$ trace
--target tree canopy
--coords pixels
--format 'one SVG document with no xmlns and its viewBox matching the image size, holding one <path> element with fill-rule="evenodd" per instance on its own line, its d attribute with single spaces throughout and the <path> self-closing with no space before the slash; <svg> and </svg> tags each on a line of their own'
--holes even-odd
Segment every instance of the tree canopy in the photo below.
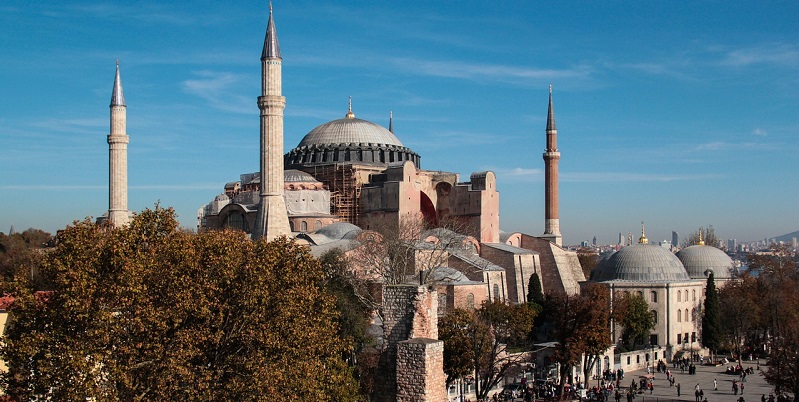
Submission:
<svg viewBox="0 0 799 402">
<path fill-rule="evenodd" d="M 585 360 L 583 364 L 584 374 L 587 378 L 597 360 L 597 356 L 613 345 L 613 341 L 608 331 L 609 327 L 611 306 L 609 290 L 604 286 L 596 284 L 590 284 L 581 294 L 575 295 L 556 294 L 551 296 L 547 304 L 549 310 L 546 314 L 552 322 L 553 329 L 552 337 L 558 344 L 555 355 L 556 361 L 561 364 L 561 384 L 567 383 L 566 378 L 570 368 L 580 362 L 581 357 L 585 354 Z"/>
<path fill-rule="evenodd" d="M 115 228 L 86 221 L 77 223 L 60 233 L 57 247 L 43 263 L 42 274 L 51 279 L 52 287 L 47 293 L 37 292 L 30 286 L 19 286 L 10 310 L 10 322 L 0 354 L 10 369 L 0 377 L 9 395 L 24 400 L 37 399 L 70 400 L 90 398 L 97 401 L 176 400 L 214 401 L 219 400 L 357 400 L 357 385 L 342 357 L 348 346 L 337 337 L 335 298 L 323 289 L 321 265 L 304 248 L 285 239 L 252 242 L 240 231 L 212 231 L 195 235 L 179 230 L 173 211 L 156 207 L 135 217 L 127 227 Z"/>
<path fill-rule="evenodd" d="M 648 304 L 642 296 L 637 294 L 630 294 L 622 299 L 619 304 L 627 304 L 619 309 L 624 312 L 620 321 L 623 327 L 622 335 L 623 341 L 631 350 L 637 345 L 643 344 L 647 341 L 645 338 L 654 327 L 654 320 Z"/>
<path fill-rule="evenodd" d="M 444 341 L 444 370 L 448 377 L 448 382 L 471 373 L 476 374 L 476 395 L 478 399 L 487 398 L 489 390 L 499 383 L 511 367 L 517 364 L 524 358 L 523 354 L 507 354 L 507 346 L 524 342 L 536 315 L 534 308 L 528 304 L 511 305 L 498 301 L 486 300 L 478 311 L 454 309 L 439 321 L 439 338 Z"/>
<path fill-rule="evenodd" d="M 719 298 L 715 284 L 714 275 L 711 273 L 708 277 L 706 286 L 704 306 L 702 318 L 702 329 L 701 333 L 702 345 L 713 351 L 717 350 L 720 346 L 722 332 L 723 328 L 721 322 Z"/>
</svg>

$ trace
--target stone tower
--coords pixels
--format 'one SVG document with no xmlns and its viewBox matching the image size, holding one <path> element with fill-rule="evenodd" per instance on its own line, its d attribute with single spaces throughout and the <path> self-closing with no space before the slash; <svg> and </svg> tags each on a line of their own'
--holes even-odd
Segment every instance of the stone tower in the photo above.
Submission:
<svg viewBox="0 0 799 402">
<path fill-rule="evenodd" d="M 109 145 L 109 203 L 108 220 L 115 226 L 128 224 L 129 214 L 127 204 L 128 189 L 127 184 L 127 145 L 130 139 L 126 133 L 126 106 L 120 76 L 119 63 L 117 59 L 116 66 L 116 71 L 110 107 L 110 134 L 106 137 Z"/>
<path fill-rule="evenodd" d="M 546 128 L 546 149 L 543 155 L 545 166 L 545 231 L 542 237 L 559 246 L 562 246 L 562 236 L 560 232 L 559 225 L 558 174 L 558 166 L 560 154 L 557 148 L 557 132 L 555 120 L 552 96 L 552 87 L 550 83 L 548 112 Z"/>
<path fill-rule="evenodd" d="M 252 235 L 253 239 L 265 238 L 271 240 L 283 235 L 290 235 L 288 216 L 284 198 L 283 123 L 283 117 L 285 106 L 285 99 L 282 95 L 282 61 L 270 3 L 270 11 L 261 60 L 262 70 L 262 89 L 261 94 L 258 98 L 258 106 L 260 110 L 260 170 L 261 182 L 259 207 L 254 228 Z"/>
</svg>

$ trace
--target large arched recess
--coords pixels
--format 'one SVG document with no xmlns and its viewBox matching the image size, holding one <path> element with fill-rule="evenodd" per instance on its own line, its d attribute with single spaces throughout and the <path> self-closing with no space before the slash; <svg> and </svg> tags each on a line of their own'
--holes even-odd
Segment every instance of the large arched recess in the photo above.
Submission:
<svg viewBox="0 0 799 402">
<path fill-rule="evenodd" d="M 436 209 L 434 205 L 428 195 L 421 191 L 420 192 L 420 210 L 425 220 L 426 224 L 434 227 L 438 227 L 438 221 L 437 216 Z"/>
</svg>

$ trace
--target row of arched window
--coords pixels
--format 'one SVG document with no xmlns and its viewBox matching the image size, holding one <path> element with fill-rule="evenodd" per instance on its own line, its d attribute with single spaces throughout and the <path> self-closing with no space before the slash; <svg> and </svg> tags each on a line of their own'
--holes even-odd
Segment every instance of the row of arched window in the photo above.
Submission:
<svg viewBox="0 0 799 402">
<path fill-rule="evenodd" d="M 684 310 L 684 314 L 683 315 L 683 310 L 678 309 L 677 312 L 677 322 L 683 322 L 683 319 L 686 323 L 691 321 L 691 314 L 689 314 L 689 310 L 687 309 Z"/>
<path fill-rule="evenodd" d="M 689 295 L 688 290 L 682 291 L 677 290 L 677 302 L 685 301 L 689 301 Z M 691 291 L 692 293 L 691 298 L 692 296 L 692 301 L 696 301 L 696 291 L 695 289 Z"/>
<path fill-rule="evenodd" d="M 309 228 L 308 222 L 304 220 L 300 222 L 300 226 L 299 231 L 302 232 L 308 232 Z M 322 223 L 319 219 L 314 222 L 314 231 L 318 230 L 322 228 Z M 289 222 L 290 226 L 290 229 L 292 232 L 297 231 L 295 227 L 295 223 L 292 221 Z"/>
</svg>

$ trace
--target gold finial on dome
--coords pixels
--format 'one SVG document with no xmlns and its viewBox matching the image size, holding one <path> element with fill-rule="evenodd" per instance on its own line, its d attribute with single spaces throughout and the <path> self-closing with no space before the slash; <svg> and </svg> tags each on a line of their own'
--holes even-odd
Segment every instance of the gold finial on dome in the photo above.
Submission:
<svg viewBox="0 0 799 402">
<path fill-rule="evenodd" d="M 705 243 L 703 240 L 703 230 L 700 226 L 699 231 L 699 239 L 697 244 L 700 245 L 705 245 Z"/>
<path fill-rule="evenodd" d="M 642 228 L 642 234 L 639 240 L 639 244 L 648 244 L 648 240 L 645 235 L 645 230 L 644 223 L 643 221 L 641 222 Z"/>
<path fill-rule="evenodd" d="M 350 95 L 348 105 L 348 111 L 346 115 L 345 114 L 345 118 L 350 119 L 354 119 L 355 117 L 355 116 L 352 110 L 352 98 Z"/>
</svg>

